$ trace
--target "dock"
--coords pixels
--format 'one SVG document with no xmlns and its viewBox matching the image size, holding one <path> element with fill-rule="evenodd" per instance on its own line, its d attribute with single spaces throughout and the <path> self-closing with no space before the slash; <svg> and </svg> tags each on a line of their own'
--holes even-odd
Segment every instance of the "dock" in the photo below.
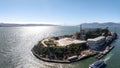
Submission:
<svg viewBox="0 0 120 68">
<path fill-rule="evenodd" d="M 95 56 L 96 59 L 100 59 L 110 52 L 114 47 L 115 46 L 107 46 L 105 50 L 101 52 L 99 52 L 99 54 Z"/>
</svg>

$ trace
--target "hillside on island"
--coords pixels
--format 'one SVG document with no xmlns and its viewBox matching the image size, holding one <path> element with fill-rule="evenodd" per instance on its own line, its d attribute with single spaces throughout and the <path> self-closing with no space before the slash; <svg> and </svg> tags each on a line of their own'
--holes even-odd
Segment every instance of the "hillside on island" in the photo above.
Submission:
<svg viewBox="0 0 120 68">
<path fill-rule="evenodd" d="M 106 46 L 108 46 L 116 37 L 116 33 L 114 33 L 110 31 L 109 31 L 108 27 L 104 28 L 105 29 L 97 28 L 82 29 L 82 27 L 81 25 L 80 32 L 78 32 L 72 35 L 67 35 L 56 37 L 52 37 L 46 38 L 38 42 L 38 44 L 33 47 L 32 51 L 34 55 L 40 59 L 45 60 L 43 61 L 56 62 L 71 62 L 81 60 L 88 57 L 93 56 L 99 53 L 99 51 L 101 51 L 105 50 Z M 105 45 L 106 44 L 108 45 Z"/>
</svg>

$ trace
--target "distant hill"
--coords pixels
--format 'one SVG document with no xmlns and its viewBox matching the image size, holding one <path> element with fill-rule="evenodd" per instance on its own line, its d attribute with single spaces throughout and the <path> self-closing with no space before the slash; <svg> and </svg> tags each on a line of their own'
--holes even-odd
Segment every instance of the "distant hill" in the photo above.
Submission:
<svg viewBox="0 0 120 68">
<path fill-rule="evenodd" d="M 59 25 L 47 24 L 12 24 L 4 23 L 0 23 L 0 27 L 11 27 L 24 26 L 57 26 Z"/>
<path fill-rule="evenodd" d="M 100 23 L 96 22 L 94 23 L 83 23 L 82 26 L 109 26 L 107 27 L 112 26 L 120 26 L 120 23 L 116 23 L 112 22 Z"/>
</svg>

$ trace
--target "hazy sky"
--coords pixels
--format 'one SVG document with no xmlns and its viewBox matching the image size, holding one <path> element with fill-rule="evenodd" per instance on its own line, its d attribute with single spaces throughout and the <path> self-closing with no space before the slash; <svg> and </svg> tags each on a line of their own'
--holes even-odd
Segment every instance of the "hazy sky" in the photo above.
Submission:
<svg viewBox="0 0 120 68">
<path fill-rule="evenodd" d="M 0 0 L 0 22 L 15 23 L 46 23 L 53 24 L 70 25 L 76 25 L 81 23 L 98 22 L 120 22 L 120 0 Z"/>
</svg>

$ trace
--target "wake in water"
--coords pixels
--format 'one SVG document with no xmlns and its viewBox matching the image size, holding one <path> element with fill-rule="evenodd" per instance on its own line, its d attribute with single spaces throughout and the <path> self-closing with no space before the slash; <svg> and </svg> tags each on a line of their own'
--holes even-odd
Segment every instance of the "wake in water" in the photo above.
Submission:
<svg viewBox="0 0 120 68">
<path fill-rule="evenodd" d="M 73 65 L 69 64 L 57 64 L 57 68 L 75 68 Z"/>
<path fill-rule="evenodd" d="M 107 56 L 104 60 L 106 63 L 113 55 L 114 54 L 111 54 L 107 55 Z"/>
</svg>

